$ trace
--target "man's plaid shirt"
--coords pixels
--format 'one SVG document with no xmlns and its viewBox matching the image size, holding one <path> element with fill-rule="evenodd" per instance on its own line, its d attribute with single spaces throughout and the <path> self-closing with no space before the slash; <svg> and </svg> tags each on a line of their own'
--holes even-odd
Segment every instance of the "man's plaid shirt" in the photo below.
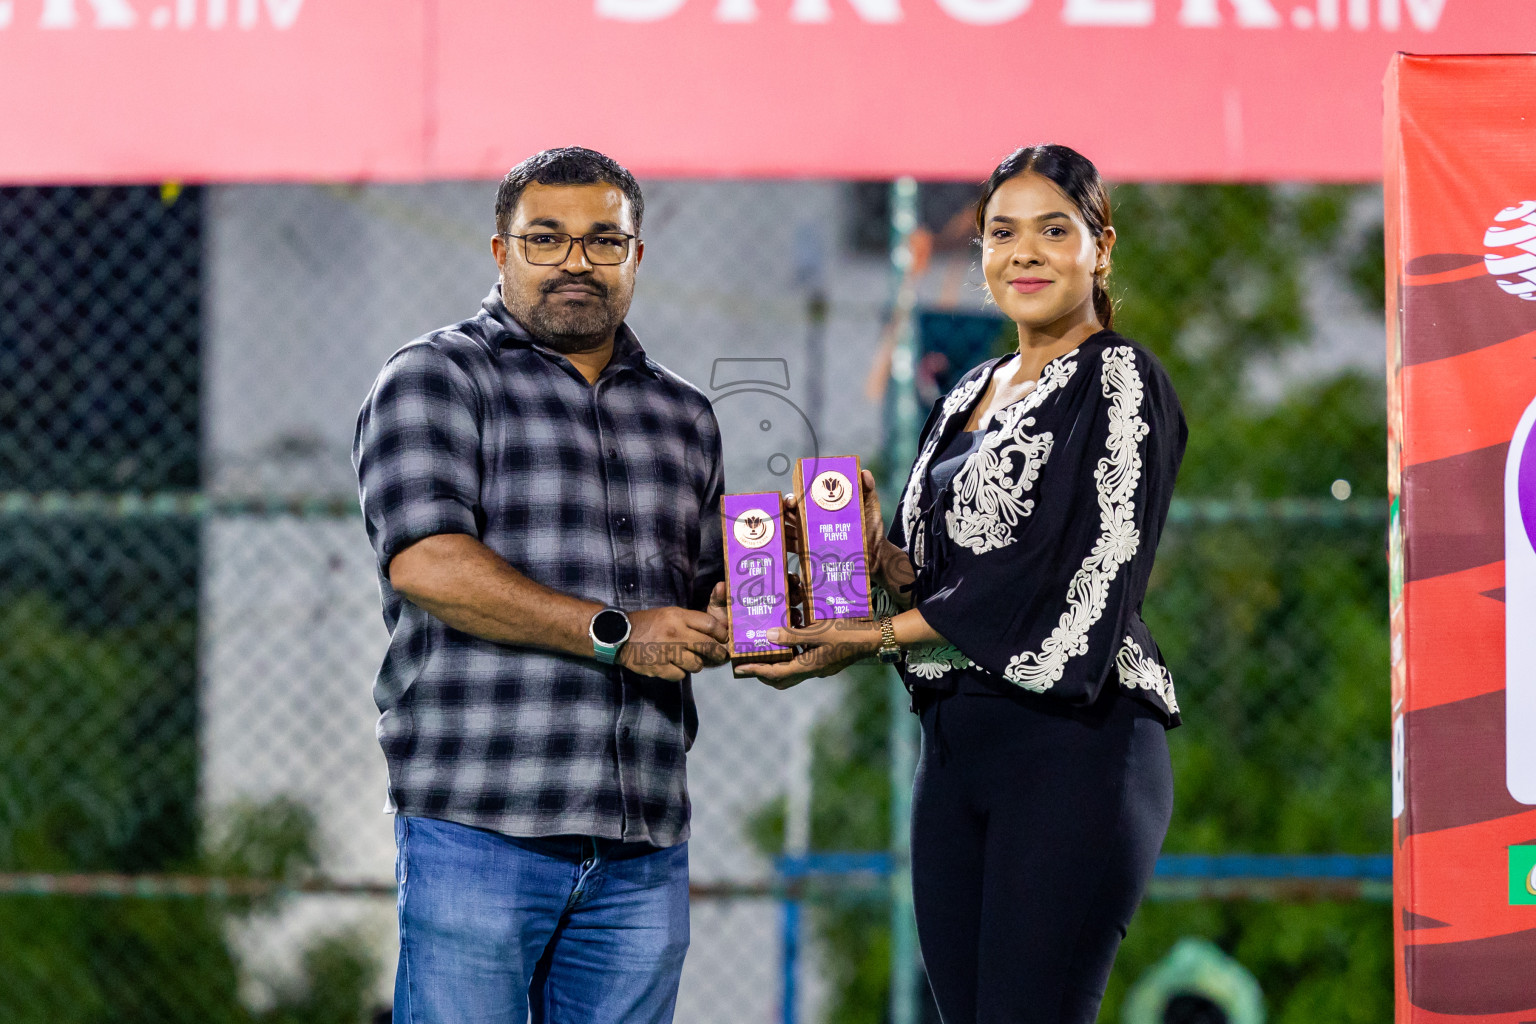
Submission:
<svg viewBox="0 0 1536 1024">
<path fill-rule="evenodd" d="M 613 359 L 591 387 L 565 358 L 534 343 L 503 305 L 497 286 L 476 317 L 414 340 L 390 357 L 359 413 L 353 456 L 367 530 L 376 553 L 384 617 L 392 637 L 374 688 L 393 809 L 525 837 L 577 834 L 671 846 L 687 838 L 690 821 L 684 758 L 698 725 L 690 685 L 639 676 L 593 660 L 490 642 L 453 629 L 400 597 L 389 583 L 388 563 L 400 550 L 432 534 L 461 533 L 476 537 L 528 578 L 569 595 L 629 610 L 675 605 L 702 609 L 723 570 L 718 509 L 723 486 L 720 432 L 708 401 L 698 390 L 648 358 L 628 328 L 620 327 Z"/>
</svg>

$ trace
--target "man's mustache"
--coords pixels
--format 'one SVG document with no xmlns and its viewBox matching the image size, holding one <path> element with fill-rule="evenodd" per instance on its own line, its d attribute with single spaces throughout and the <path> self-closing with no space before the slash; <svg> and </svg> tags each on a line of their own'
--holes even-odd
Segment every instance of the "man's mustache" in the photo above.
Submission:
<svg viewBox="0 0 1536 1024">
<path fill-rule="evenodd" d="M 563 274 L 544 282 L 539 286 L 541 294 L 549 294 L 560 288 L 572 285 L 582 288 L 591 292 L 599 298 L 606 298 L 608 293 L 608 287 L 601 282 L 588 278 L 567 274 Z"/>
</svg>

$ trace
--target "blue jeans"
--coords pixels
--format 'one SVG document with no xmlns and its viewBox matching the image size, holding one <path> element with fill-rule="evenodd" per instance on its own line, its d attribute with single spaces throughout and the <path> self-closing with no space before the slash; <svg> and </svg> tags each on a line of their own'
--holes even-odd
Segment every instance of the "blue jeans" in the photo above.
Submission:
<svg viewBox="0 0 1536 1024">
<path fill-rule="evenodd" d="M 394 1024 L 527 1024 L 569 1024 L 670 1024 L 689 935 L 687 843 L 665 849 L 578 836 L 520 839 L 431 818 L 395 816 L 401 948 L 395 984 Z"/>
</svg>

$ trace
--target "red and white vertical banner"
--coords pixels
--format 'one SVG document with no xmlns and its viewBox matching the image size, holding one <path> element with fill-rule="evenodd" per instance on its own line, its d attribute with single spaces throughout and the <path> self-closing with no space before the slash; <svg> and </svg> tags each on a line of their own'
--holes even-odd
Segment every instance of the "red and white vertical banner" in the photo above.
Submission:
<svg viewBox="0 0 1536 1024">
<path fill-rule="evenodd" d="M 1397 56 L 1387 76 L 1385 186 L 1387 238 L 1391 588 L 1397 1011 L 1398 1024 L 1525 1024 L 1536 1019 L 1536 435 L 1536 55 L 1444 57 Z"/>
</svg>

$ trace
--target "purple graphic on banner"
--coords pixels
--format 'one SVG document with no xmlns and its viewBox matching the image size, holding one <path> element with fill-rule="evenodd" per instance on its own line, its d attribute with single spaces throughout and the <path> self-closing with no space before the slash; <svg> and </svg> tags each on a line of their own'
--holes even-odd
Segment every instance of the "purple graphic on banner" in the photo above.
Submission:
<svg viewBox="0 0 1536 1024">
<path fill-rule="evenodd" d="M 1526 535 L 1533 548 L 1536 548 L 1536 443 L 1532 443 L 1534 431 L 1524 439 L 1517 478 L 1517 499 Z"/>
<path fill-rule="evenodd" d="M 772 656 L 791 652 L 790 648 L 768 642 L 766 634 L 769 629 L 786 627 L 788 607 L 781 496 L 776 492 L 726 495 L 722 503 L 727 580 L 729 590 L 733 657 Z"/>
<path fill-rule="evenodd" d="M 1512 437 L 1504 473 L 1504 584 L 1501 598 L 1505 603 L 1505 686 L 1504 693 L 1506 784 L 1510 796 L 1523 805 L 1536 805 L 1536 634 L 1529 626 L 1536 617 L 1536 400 L 1530 401 Z"/>
<path fill-rule="evenodd" d="M 805 570 L 811 599 L 809 611 L 812 621 L 867 618 L 871 615 L 869 583 L 863 533 L 860 474 L 857 456 L 831 456 L 801 459 L 799 466 L 799 480 L 802 492 L 803 549 L 810 564 Z"/>
</svg>

